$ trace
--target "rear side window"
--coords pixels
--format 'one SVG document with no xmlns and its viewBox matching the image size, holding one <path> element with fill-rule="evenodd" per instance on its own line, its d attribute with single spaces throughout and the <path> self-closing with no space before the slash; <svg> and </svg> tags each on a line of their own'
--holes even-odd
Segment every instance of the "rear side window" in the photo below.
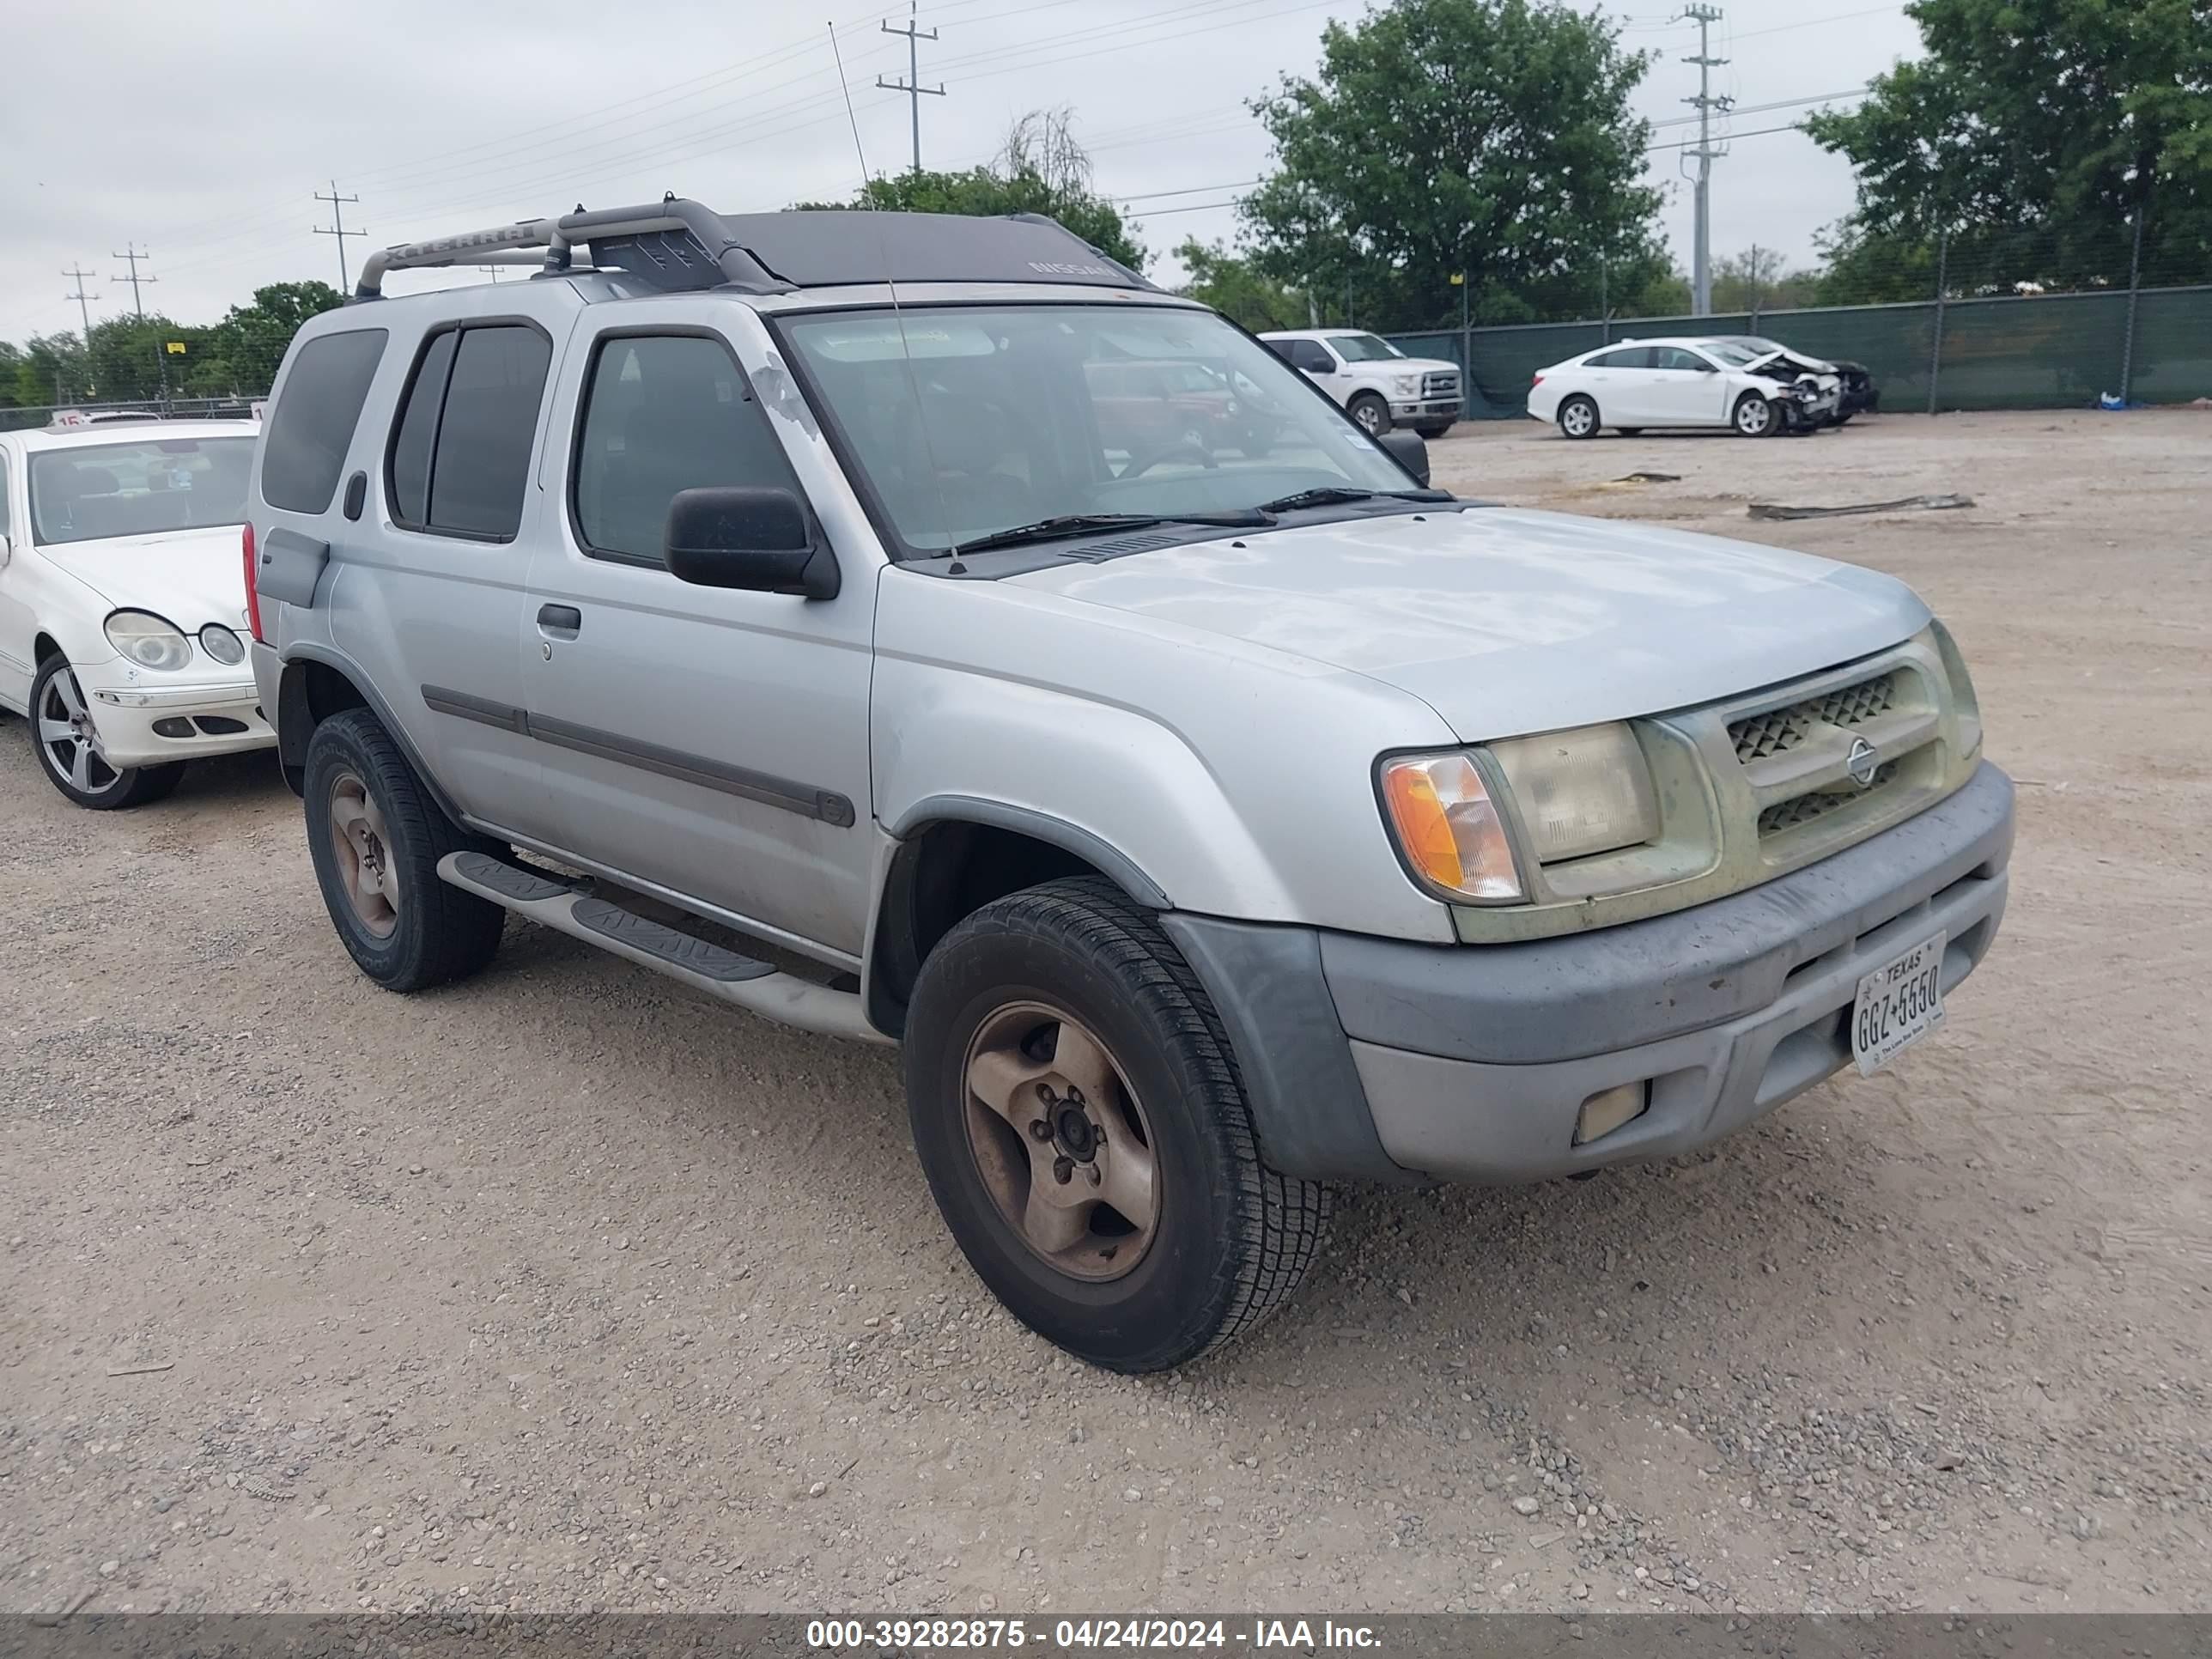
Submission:
<svg viewBox="0 0 2212 1659">
<path fill-rule="evenodd" d="M 1586 366 L 1595 368 L 1620 369 L 1644 369 L 1654 367 L 1654 349 L 1647 347 L 1629 347 L 1606 352 L 1587 360 Z"/>
<path fill-rule="evenodd" d="M 662 564 L 667 513 L 674 495 L 684 489 L 720 484 L 798 488 L 790 467 L 736 362 L 719 340 L 694 336 L 624 336 L 603 340 L 594 357 L 573 463 L 572 500 L 578 538 L 593 556 L 654 565 Z"/>
<path fill-rule="evenodd" d="M 290 511 L 319 514 L 330 507 L 365 398 L 387 341 L 387 331 L 379 328 L 325 334 L 301 347 L 264 431 L 260 495 L 270 506 Z"/>
<path fill-rule="evenodd" d="M 387 492 L 395 522 L 407 528 L 477 539 L 508 541 L 519 529 L 538 417 L 550 356 L 550 339 L 532 325 L 490 324 L 444 331 L 428 339 L 403 402 L 386 459 Z"/>
</svg>

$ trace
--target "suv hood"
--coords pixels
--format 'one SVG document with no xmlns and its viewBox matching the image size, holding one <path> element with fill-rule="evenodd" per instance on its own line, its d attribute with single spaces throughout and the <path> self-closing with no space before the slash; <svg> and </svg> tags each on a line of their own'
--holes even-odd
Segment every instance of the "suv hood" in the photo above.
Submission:
<svg viewBox="0 0 2212 1659">
<path fill-rule="evenodd" d="M 1475 507 L 1305 526 L 1127 556 L 1099 565 L 1062 564 L 1008 579 L 1012 584 L 1296 655 L 1384 682 L 1428 703 L 1463 741 L 1480 741 L 1662 712 L 1712 701 L 1850 660 L 1906 639 L 1928 623 L 1929 611 L 1910 588 L 1890 577 L 1819 558 L 1643 525 L 1515 509 Z"/>
<path fill-rule="evenodd" d="M 191 634 L 212 621 L 236 629 L 244 627 L 245 595 L 240 528 L 234 526 L 167 532 L 142 536 L 41 545 L 38 550 L 43 557 L 95 592 L 112 607 L 149 610 Z"/>
</svg>

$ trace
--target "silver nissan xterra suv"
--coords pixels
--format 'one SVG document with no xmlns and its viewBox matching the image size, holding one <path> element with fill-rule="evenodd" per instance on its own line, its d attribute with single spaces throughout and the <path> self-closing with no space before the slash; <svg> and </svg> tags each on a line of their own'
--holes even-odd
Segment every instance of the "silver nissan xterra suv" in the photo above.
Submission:
<svg viewBox="0 0 2212 1659">
<path fill-rule="evenodd" d="M 1532 1182 L 1701 1147 L 1850 1064 L 1870 1072 L 1943 1019 L 1944 1000 L 1987 951 L 2003 909 L 2014 814 L 1958 650 L 1908 587 L 1864 569 L 1688 533 L 1503 507 L 1431 490 L 1418 435 L 1368 436 L 1263 344 L 1042 221 L 812 211 L 727 217 L 676 198 L 386 250 L 368 258 L 353 304 L 308 323 L 289 351 L 256 460 L 245 537 L 257 676 L 336 931 L 370 980 L 410 992 L 484 969 L 513 911 L 752 1012 L 835 1036 L 900 1043 L 915 1145 L 949 1227 L 978 1274 L 1024 1322 L 1082 1358 L 1132 1372 L 1178 1365 L 1250 1326 L 1291 1292 L 1319 1251 L 1333 1182 Z M 494 261 L 539 266 L 532 281 L 381 299 L 386 270 Z"/>
</svg>

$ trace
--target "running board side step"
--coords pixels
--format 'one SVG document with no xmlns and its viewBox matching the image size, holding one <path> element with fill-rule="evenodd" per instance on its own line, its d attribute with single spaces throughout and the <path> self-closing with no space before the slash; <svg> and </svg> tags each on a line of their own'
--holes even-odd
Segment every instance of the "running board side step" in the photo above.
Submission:
<svg viewBox="0 0 2212 1659">
<path fill-rule="evenodd" d="M 775 969 L 773 965 L 707 942 L 596 896 L 582 894 L 549 876 L 478 851 L 449 853 L 438 862 L 441 879 L 522 916 L 672 977 L 717 1000 L 785 1024 L 839 1037 L 883 1043 L 892 1041 L 866 1022 L 860 994 L 833 989 Z"/>
</svg>

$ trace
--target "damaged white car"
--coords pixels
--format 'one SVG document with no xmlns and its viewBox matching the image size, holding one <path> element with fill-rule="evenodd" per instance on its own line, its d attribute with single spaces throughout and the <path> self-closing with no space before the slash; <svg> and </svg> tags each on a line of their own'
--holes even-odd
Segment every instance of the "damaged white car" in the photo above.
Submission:
<svg viewBox="0 0 2212 1659">
<path fill-rule="evenodd" d="M 1534 419 L 1556 423 L 1569 439 L 1590 439 L 1607 427 L 1631 436 L 1648 428 L 1723 428 L 1749 438 L 1813 430 L 1835 421 L 1842 385 L 1835 371 L 1778 350 L 1758 351 L 1733 340 L 1689 337 L 1621 342 L 1588 352 L 1536 372 L 1528 397 L 1528 413 Z"/>
</svg>

